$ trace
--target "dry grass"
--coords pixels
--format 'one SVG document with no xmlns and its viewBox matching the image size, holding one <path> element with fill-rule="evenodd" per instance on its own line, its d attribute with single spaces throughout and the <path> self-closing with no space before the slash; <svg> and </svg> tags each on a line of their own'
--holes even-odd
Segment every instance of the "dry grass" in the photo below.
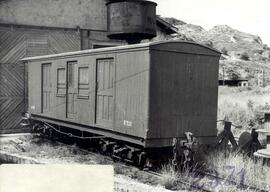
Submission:
<svg viewBox="0 0 270 192">
<path fill-rule="evenodd" d="M 263 117 L 263 110 L 270 110 L 270 86 L 263 88 L 255 87 L 239 88 L 221 87 L 219 88 L 218 107 L 218 120 L 222 119 L 227 118 L 235 124 L 240 125 L 244 128 L 242 129 L 233 129 L 233 133 L 237 136 L 244 130 L 249 130 L 252 128 L 260 128 L 260 118 Z"/>
<path fill-rule="evenodd" d="M 269 182 L 270 176 L 270 167 L 263 165 L 261 161 L 254 161 L 254 159 L 250 158 L 244 154 L 237 152 L 226 152 L 213 152 L 207 156 L 205 161 L 207 165 L 209 170 L 215 170 L 218 175 L 223 178 L 226 178 L 228 182 L 231 181 L 235 181 L 240 185 L 241 183 L 260 188 L 263 188 L 268 191 L 270 190 Z"/>
<path fill-rule="evenodd" d="M 242 129 L 232 128 L 234 135 L 237 136 L 244 131 L 249 130 L 252 128 L 262 128 L 261 119 L 263 117 L 264 111 L 270 111 L 270 86 L 262 88 L 258 87 L 233 88 L 225 87 L 219 87 L 218 115 L 218 119 L 224 119 L 225 117 L 236 125 L 241 125 Z M 214 170 L 223 177 L 240 183 L 241 175 L 242 173 L 242 178 L 246 184 L 260 188 L 263 188 L 270 191 L 269 183 L 270 179 L 270 167 L 263 165 L 261 161 L 256 162 L 252 159 L 243 154 L 236 152 L 227 153 L 221 152 L 216 152 L 207 156 L 205 161 L 208 166 L 208 168 Z M 232 187 L 223 186 L 221 191 L 238 191 Z M 217 129 L 222 130 L 221 125 Z"/>
<path fill-rule="evenodd" d="M 178 181 L 183 180 L 189 185 L 191 185 L 192 184 L 194 180 L 194 176 L 196 168 L 196 166 L 193 168 L 189 168 L 182 171 L 176 170 L 172 164 L 170 163 L 167 164 L 162 166 L 161 170 L 160 171 L 161 177 L 160 182 L 161 180 L 161 185 L 165 187 L 166 189 L 175 190 L 185 190 L 191 186 L 188 186 L 184 185 L 180 182 Z"/>
<path fill-rule="evenodd" d="M 261 161 L 255 161 L 251 158 L 242 153 L 236 152 L 214 151 L 205 156 L 204 162 L 205 160 L 205 169 L 212 173 L 212 175 L 216 175 L 219 177 L 224 178 L 224 182 L 219 180 L 216 180 L 208 176 L 200 176 L 196 174 L 196 168 L 182 172 L 176 171 L 172 165 L 168 164 L 163 166 L 160 172 L 162 177 L 159 183 L 167 189 L 174 190 L 181 190 L 189 188 L 189 186 L 183 186 L 178 180 L 184 180 L 195 187 L 208 189 L 212 191 L 241 191 L 243 186 L 247 185 L 270 191 L 269 178 L 270 180 L 270 167 L 263 165 Z M 245 191 L 255 191 L 251 188 L 249 189 L 245 189 Z"/>
<path fill-rule="evenodd" d="M 174 166 L 173 166 L 170 164 L 165 164 L 167 165 L 163 165 L 161 171 L 161 184 L 167 189 L 173 189 L 175 188 L 177 184 L 177 180 L 178 180 L 180 175 L 179 174 L 176 170 L 175 172 Z"/>
</svg>

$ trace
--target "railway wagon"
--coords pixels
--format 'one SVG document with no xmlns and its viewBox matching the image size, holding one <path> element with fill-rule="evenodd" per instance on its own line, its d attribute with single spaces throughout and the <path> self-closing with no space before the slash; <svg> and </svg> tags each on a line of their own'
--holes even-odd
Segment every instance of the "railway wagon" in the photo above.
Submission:
<svg viewBox="0 0 270 192">
<path fill-rule="evenodd" d="M 173 139 L 184 139 L 184 132 L 192 132 L 201 144 L 214 142 L 217 135 L 216 125 L 217 111 L 218 79 L 218 74 L 220 53 L 215 50 L 193 42 L 177 41 L 164 41 L 97 49 L 34 57 L 22 59 L 28 65 L 28 83 L 29 111 L 32 120 L 49 123 L 59 126 L 63 126 L 86 133 L 103 136 L 114 144 L 120 141 L 126 146 L 123 151 L 141 151 L 162 149 L 173 146 Z"/>
</svg>

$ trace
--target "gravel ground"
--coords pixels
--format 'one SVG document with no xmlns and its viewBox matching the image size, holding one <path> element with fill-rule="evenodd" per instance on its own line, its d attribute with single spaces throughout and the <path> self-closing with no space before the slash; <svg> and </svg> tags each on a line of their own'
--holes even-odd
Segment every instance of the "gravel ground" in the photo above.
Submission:
<svg viewBox="0 0 270 192">
<path fill-rule="evenodd" d="M 122 163 L 114 163 L 111 158 L 106 156 L 83 149 L 80 148 L 76 145 L 67 145 L 59 142 L 46 139 L 33 135 L 21 135 L 17 136 L 10 136 L 0 137 L 0 151 L 2 151 L 17 155 L 33 158 L 42 163 L 49 164 L 87 164 L 91 165 L 95 164 L 99 164 L 114 165 L 115 175 L 114 179 L 115 183 L 114 187 L 115 191 L 128 191 L 132 192 L 147 191 L 153 191 L 157 192 L 162 191 L 168 191 L 161 186 L 158 178 L 150 175 L 134 167 L 126 165 Z"/>
</svg>

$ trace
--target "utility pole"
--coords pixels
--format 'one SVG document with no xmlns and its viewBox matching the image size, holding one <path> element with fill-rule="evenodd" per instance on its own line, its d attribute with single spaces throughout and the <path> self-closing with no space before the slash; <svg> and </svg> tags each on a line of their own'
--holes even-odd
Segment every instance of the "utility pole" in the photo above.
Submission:
<svg viewBox="0 0 270 192">
<path fill-rule="evenodd" d="M 258 86 L 263 87 L 264 87 L 264 70 L 262 69 L 263 70 L 258 70 L 258 76 L 257 81 L 258 79 Z"/>
<path fill-rule="evenodd" d="M 225 84 L 225 67 L 223 65 L 223 87 Z"/>
</svg>

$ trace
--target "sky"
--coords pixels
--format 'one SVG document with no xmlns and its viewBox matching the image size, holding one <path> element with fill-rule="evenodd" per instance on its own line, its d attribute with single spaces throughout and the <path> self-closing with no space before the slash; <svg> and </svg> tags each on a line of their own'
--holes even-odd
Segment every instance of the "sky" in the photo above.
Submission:
<svg viewBox="0 0 270 192">
<path fill-rule="evenodd" d="M 270 46 L 270 0 L 151 0 L 158 3 L 157 10 L 157 14 L 166 17 L 174 17 L 183 21 L 187 23 L 193 24 L 201 26 L 207 30 L 211 29 L 214 25 L 227 25 L 237 30 L 260 36 L 264 43 Z"/>
</svg>

